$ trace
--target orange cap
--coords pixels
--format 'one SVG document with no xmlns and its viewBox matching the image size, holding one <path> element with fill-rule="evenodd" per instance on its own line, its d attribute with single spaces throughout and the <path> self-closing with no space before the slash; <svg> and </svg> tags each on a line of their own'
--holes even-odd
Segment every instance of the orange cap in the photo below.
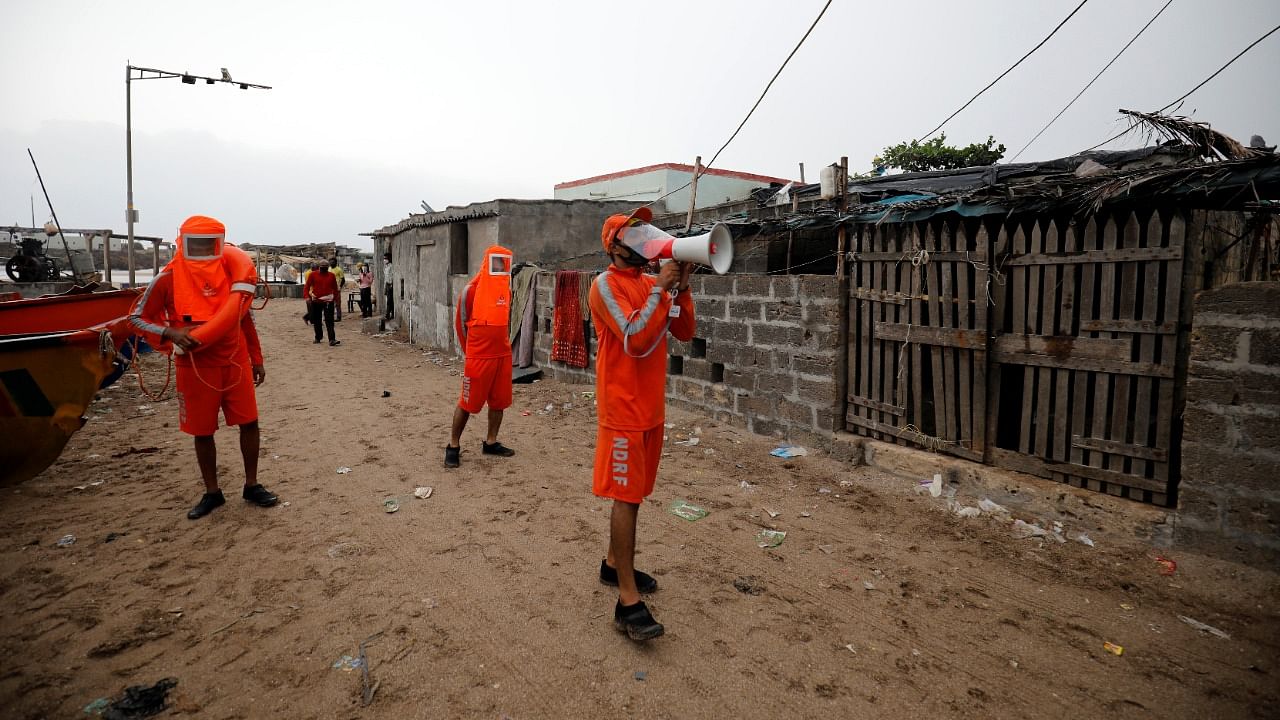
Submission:
<svg viewBox="0 0 1280 720">
<path fill-rule="evenodd" d="M 623 228 L 631 224 L 634 219 L 643 222 L 651 222 L 653 215 L 648 206 L 643 206 L 628 214 L 616 214 L 607 218 L 602 228 L 602 245 L 607 253 L 618 232 Z"/>
</svg>

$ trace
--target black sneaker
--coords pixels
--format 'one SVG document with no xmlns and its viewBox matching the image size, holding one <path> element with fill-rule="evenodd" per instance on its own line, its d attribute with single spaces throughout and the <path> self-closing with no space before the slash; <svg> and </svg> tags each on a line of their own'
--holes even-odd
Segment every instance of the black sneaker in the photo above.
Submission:
<svg viewBox="0 0 1280 720">
<path fill-rule="evenodd" d="M 260 507 L 270 507 L 278 504 L 278 497 L 270 492 L 260 484 L 249 485 L 244 487 L 242 494 L 243 499 Z"/>
<path fill-rule="evenodd" d="M 655 620 L 643 601 L 624 607 L 619 600 L 615 606 L 614 624 L 617 631 L 624 632 L 634 641 L 642 641 L 658 637 L 664 634 L 664 626 Z"/>
<path fill-rule="evenodd" d="M 445 457 L 444 464 L 446 468 L 456 468 L 460 466 L 460 447 L 446 446 L 445 451 Z"/>
<path fill-rule="evenodd" d="M 509 457 L 514 456 L 515 451 L 503 445 L 500 441 L 490 444 L 482 440 L 482 454 L 489 455 L 494 455 L 504 457 Z"/>
<path fill-rule="evenodd" d="M 330 347 L 331 346 L 337 346 L 341 344 L 341 340 L 334 340 L 329 342 Z"/>
<path fill-rule="evenodd" d="M 313 341 L 313 344 L 318 344 L 322 342 L 322 340 L 318 338 Z"/>
<path fill-rule="evenodd" d="M 198 519 L 208 514 L 218 507 L 225 504 L 225 499 L 221 490 L 213 492 L 206 492 L 198 503 L 188 512 L 187 517 L 192 520 Z"/>
<path fill-rule="evenodd" d="M 655 578 L 645 573 L 638 570 L 634 570 L 635 579 L 637 590 L 643 594 L 648 594 L 657 590 L 658 584 Z M 616 568 L 610 567 L 606 560 L 602 560 L 600 571 L 600 582 L 610 586 L 618 586 L 618 576 Z"/>
</svg>

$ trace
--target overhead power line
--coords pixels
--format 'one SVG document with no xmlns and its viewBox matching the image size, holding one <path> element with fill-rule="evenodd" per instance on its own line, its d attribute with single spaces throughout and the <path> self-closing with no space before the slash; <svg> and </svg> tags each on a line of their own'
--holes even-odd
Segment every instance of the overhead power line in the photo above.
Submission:
<svg viewBox="0 0 1280 720">
<path fill-rule="evenodd" d="M 792 58 L 808 38 L 831 4 L 833 0 L 827 0 L 824 6 L 808 29 L 769 81 L 758 98 L 739 125 L 731 135 L 716 152 L 710 161 L 701 166 L 703 171 L 712 166 L 720 155 L 737 136 L 761 103 L 775 82 Z M 693 181 L 692 178 L 689 182 L 647 203 L 645 207 L 652 205 L 691 185 Z"/>
<path fill-rule="evenodd" d="M 1246 47 L 1220 68 L 1183 95 L 1159 109 L 1155 112 L 1161 113 L 1178 104 L 1212 80 L 1225 70 L 1241 57 L 1268 37 L 1280 30 L 1280 25 L 1279 24 Z M 1082 152 L 1087 152 L 1103 146 L 1123 136 L 1133 130 L 1133 125 L 1123 131 Z"/>
<path fill-rule="evenodd" d="M 1157 12 L 1083 88 L 1020 150 L 1011 158 L 1010 162 L 1014 162 L 1078 100 L 1124 53 L 1155 21 L 1170 6 L 1174 0 L 1168 0 Z"/>
<path fill-rule="evenodd" d="M 922 141 L 926 140 L 966 108 L 1040 48 L 1050 39 L 1089 1 L 1082 0 L 1078 6 L 1065 18 L 1042 40 L 1016 62 L 993 80 L 964 104 L 934 128 L 918 140 Z"/>
</svg>

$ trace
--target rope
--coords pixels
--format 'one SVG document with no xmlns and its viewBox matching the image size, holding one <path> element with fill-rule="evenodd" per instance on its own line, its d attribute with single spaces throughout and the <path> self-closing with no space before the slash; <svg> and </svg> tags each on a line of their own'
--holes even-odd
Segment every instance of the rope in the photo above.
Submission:
<svg viewBox="0 0 1280 720">
<path fill-rule="evenodd" d="M 144 396 L 156 404 L 167 399 L 163 396 L 169 390 L 173 374 L 173 362 L 172 357 L 166 357 L 166 377 L 164 385 L 157 395 L 153 395 L 147 388 L 141 370 L 141 358 L 138 350 L 140 341 L 139 336 L 135 335 L 131 338 L 133 350 L 131 358 L 139 387 Z"/>
</svg>

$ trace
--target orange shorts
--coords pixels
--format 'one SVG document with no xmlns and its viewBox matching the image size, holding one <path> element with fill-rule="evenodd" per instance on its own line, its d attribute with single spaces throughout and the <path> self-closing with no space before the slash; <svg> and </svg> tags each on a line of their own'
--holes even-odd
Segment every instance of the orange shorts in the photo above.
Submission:
<svg viewBox="0 0 1280 720">
<path fill-rule="evenodd" d="M 598 426 L 597 441 L 593 478 L 593 493 L 598 496 L 636 504 L 640 504 L 653 490 L 663 446 L 663 425 L 645 431 L 625 431 Z"/>
<path fill-rule="evenodd" d="M 185 433 L 196 436 L 213 435 L 219 427 L 218 414 L 220 409 L 229 427 L 254 422 L 259 418 L 251 369 L 247 366 L 233 365 L 194 367 L 186 365 L 177 365 L 177 394 L 179 409 L 180 429 Z"/>
<path fill-rule="evenodd" d="M 466 413 L 477 414 L 487 404 L 491 410 L 504 410 L 512 405 L 512 357 L 508 355 L 500 358 L 466 358 L 464 366 L 464 375 L 459 405 Z"/>
</svg>

